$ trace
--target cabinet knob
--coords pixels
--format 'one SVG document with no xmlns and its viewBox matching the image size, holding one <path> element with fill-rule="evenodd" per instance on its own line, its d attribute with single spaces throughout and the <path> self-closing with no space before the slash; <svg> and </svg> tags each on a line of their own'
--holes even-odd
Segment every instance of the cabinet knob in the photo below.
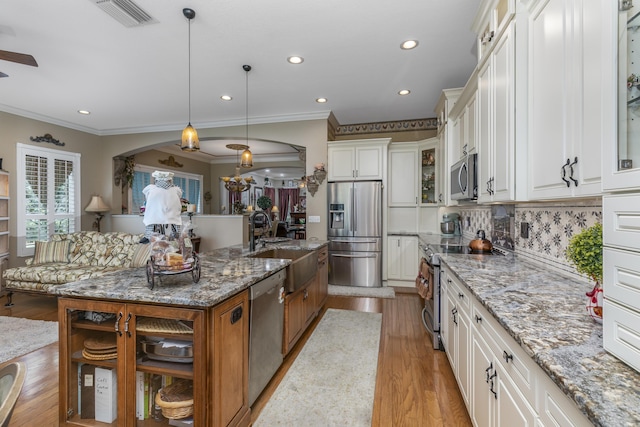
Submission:
<svg viewBox="0 0 640 427">
<path fill-rule="evenodd" d="M 241 306 L 234 309 L 231 314 L 230 321 L 231 324 L 234 324 L 242 318 L 243 312 L 243 306 L 242 308 Z"/>
<path fill-rule="evenodd" d="M 458 297 L 461 299 L 465 298 L 464 297 L 464 294 L 462 293 L 458 293 Z"/>
</svg>

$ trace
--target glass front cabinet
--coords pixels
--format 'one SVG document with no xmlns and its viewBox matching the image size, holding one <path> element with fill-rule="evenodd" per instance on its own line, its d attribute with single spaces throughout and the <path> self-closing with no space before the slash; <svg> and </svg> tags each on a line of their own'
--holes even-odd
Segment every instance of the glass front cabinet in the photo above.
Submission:
<svg viewBox="0 0 640 427">
<path fill-rule="evenodd" d="M 428 144 L 420 144 L 419 158 L 420 162 L 419 173 L 420 171 L 420 203 L 423 205 L 436 205 L 444 201 L 443 194 L 440 192 L 438 184 L 438 158 L 436 146 L 432 142 Z"/>
<path fill-rule="evenodd" d="M 169 426 L 171 419 L 192 418 L 194 425 L 204 425 L 206 419 L 204 398 L 206 385 L 204 375 L 194 375 L 194 372 L 205 372 L 204 325 L 205 313 L 201 310 L 151 306 L 139 304 L 126 304 L 61 298 L 59 303 L 60 335 L 60 425 L 92 426 L 96 425 L 129 426 Z M 160 392 L 168 401 L 159 403 L 157 397 Z"/>
<path fill-rule="evenodd" d="M 617 25 L 618 54 L 617 91 L 612 88 L 611 93 L 616 93 L 618 106 L 617 111 L 617 144 L 612 143 L 615 147 L 608 147 L 603 150 L 604 164 L 604 180 L 603 187 L 604 191 L 619 190 L 640 189 L 640 0 L 622 0 L 618 2 L 608 2 L 618 10 L 611 14 L 617 17 L 616 22 L 611 22 L 614 29 Z M 610 134 L 615 135 L 615 129 Z M 615 63 L 612 57 L 611 64 Z M 615 137 L 610 138 L 615 141 Z"/>
</svg>

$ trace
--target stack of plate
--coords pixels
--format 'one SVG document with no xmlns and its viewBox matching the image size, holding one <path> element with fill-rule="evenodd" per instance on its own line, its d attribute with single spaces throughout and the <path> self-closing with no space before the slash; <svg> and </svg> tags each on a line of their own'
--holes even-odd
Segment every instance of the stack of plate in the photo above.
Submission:
<svg viewBox="0 0 640 427">
<path fill-rule="evenodd" d="M 115 335 L 108 335 L 104 336 L 96 336 L 85 339 L 82 354 L 85 359 L 92 360 L 105 360 L 117 358 L 117 344 Z"/>
</svg>

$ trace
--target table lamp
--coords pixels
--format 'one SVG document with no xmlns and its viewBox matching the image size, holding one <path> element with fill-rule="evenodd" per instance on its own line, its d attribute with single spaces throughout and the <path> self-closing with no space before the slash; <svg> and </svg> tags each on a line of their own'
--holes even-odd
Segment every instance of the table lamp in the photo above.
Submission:
<svg viewBox="0 0 640 427">
<path fill-rule="evenodd" d="M 99 196 L 93 196 L 89 204 L 85 209 L 86 212 L 91 212 L 96 214 L 96 219 L 93 224 L 93 228 L 100 232 L 100 222 L 102 218 L 104 213 L 110 211 L 110 206 L 106 205 L 102 198 L 98 195 Z"/>
<path fill-rule="evenodd" d="M 279 214 L 279 210 L 278 207 L 274 205 L 271 210 L 272 215 L 272 219 L 275 220 L 280 219 L 278 218 Z"/>
</svg>

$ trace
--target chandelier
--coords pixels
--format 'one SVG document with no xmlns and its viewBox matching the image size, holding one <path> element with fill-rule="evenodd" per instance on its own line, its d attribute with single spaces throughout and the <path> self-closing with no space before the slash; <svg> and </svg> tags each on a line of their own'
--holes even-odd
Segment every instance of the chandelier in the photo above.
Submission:
<svg viewBox="0 0 640 427">
<path fill-rule="evenodd" d="M 224 181 L 224 186 L 228 191 L 240 193 L 248 190 L 251 188 L 251 184 L 256 182 L 251 176 L 243 179 L 240 175 L 240 169 L 242 165 L 239 160 L 239 152 L 242 150 L 246 151 L 249 147 L 243 144 L 229 144 L 225 147 L 236 151 L 237 163 L 235 170 L 235 176 L 231 177 L 224 177 L 220 178 Z"/>
</svg>

